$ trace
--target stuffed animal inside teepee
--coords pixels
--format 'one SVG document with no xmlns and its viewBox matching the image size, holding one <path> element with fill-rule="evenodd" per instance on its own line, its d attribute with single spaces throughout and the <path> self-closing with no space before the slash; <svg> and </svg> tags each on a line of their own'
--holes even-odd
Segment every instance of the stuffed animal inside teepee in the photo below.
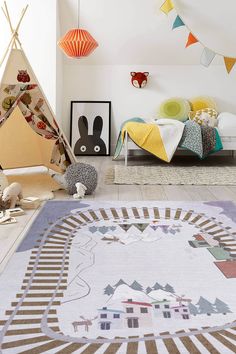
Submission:
<svg viewBox="0 0 236 354">
<path fill-rule="evenodd" d="M 9 209 L 15 208 L 17 201 L 19 201 L 24 198 L 23 197 L 22 192 L 22 188 L 20 184 L 16 182 L 14 182 L 5 188 L 2 195 L 2 201 L 5 203 L 10 203 Z"/>
</svg>

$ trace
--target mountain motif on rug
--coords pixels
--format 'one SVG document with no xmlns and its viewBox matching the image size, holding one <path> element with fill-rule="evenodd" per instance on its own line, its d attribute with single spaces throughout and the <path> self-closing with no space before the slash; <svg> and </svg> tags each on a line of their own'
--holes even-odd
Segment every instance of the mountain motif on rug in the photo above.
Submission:
<svg viewBox="0 0 236 354">
<path fill-rule="evenodd" d="M 236 353 L 236 206 L 231 202 L 117 202 L 103 202 L 51 201 L 46 203 L 0 278 L 0 353 L 62 353 L 107 354 L 208 353 Z"/>
</svg>

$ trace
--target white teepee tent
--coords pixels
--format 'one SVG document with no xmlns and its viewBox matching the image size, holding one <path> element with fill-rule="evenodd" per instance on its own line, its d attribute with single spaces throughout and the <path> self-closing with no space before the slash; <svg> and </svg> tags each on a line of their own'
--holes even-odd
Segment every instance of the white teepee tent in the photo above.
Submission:
<svg viewBox="0 0 236 354">
<path fill-rule="evenodd" d="M 0 86 L 0 164 L 4 169 L 9 168 L 13 168 L 39 166 L 43 165 L 57 171 L 64 171 L 68 165 L 77 161 L 63 132 L 58 125 L 55 117 L 24 52 L 18 37 L 18 31 L 27 8 L 23 9 L 21 18 L 15 30 L 13 29 L 7 7 L 5 2 L 5 8 L 2 9 L 9 23 L 11 29 L 12 35 L 11 39 L 0 65 L 2 65 L 8 55 L 7 62 Z"/>
</svg>

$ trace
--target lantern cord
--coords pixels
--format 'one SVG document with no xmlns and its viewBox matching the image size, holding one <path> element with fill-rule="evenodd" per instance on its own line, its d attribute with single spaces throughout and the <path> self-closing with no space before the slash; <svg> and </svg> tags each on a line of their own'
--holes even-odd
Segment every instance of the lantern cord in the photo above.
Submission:
<svg viewBox="0 0 236 354">
<path fill-rule="evenodd" d="M 78 0 L 78 27 L 79 29 L 80 21 L 80 0 Z"/>
</svg>

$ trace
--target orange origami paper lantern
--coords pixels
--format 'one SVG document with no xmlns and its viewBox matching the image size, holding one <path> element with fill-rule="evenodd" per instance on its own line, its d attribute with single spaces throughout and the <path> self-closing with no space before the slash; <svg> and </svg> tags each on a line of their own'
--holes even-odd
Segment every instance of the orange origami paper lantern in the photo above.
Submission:
<svg viewBox="0 0 236 354">
<path fill-rule="evenodd" d="M 92 53 L 98 46 L 98 44 L 96 40 L 92 37 L 88 31 L 81 29 L 72 29 L 65 34 L 65 36 L 60 39 L 58 43 L 59 47 L 65 52 L 65 54 L 72 58 L 79 58 L 86 57 Z"/>
</svg>

